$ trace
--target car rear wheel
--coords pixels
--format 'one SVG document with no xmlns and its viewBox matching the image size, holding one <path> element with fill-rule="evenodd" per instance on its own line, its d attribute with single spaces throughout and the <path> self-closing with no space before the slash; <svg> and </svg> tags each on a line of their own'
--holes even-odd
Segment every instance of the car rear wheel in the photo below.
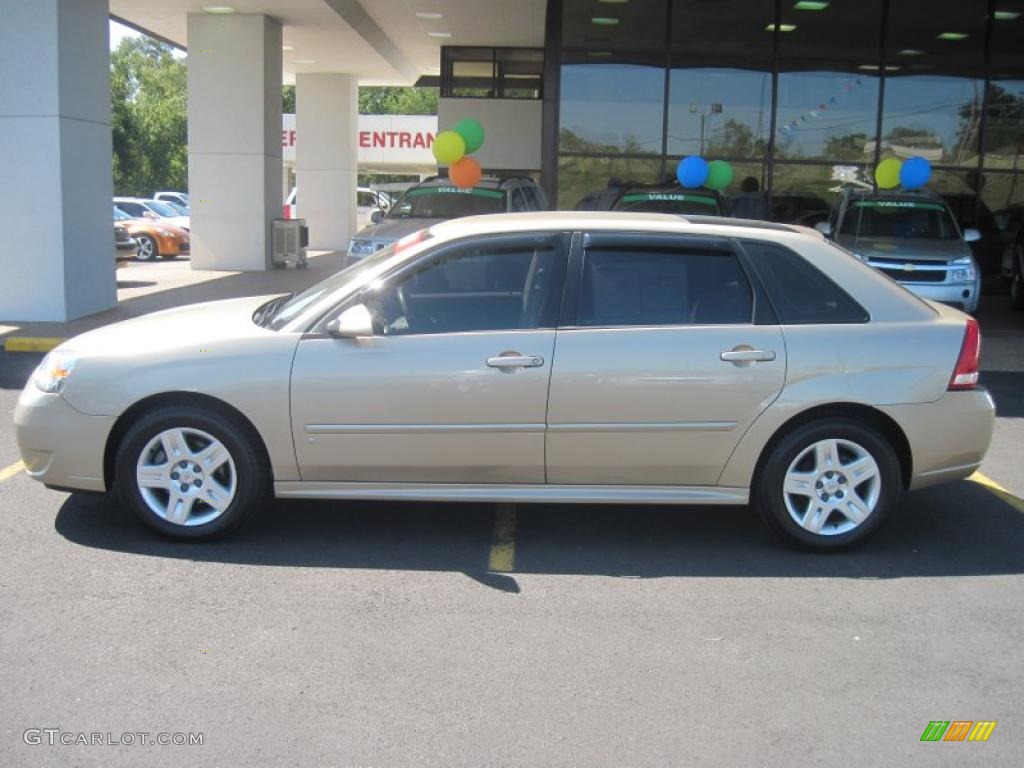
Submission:
<svg viewBox="0 0 1024 768">
<path fill-rule="evenodd" d="M 244 426 L 210 409 L 197 407 L 165 406 L 149 412 L 132 425 L 119 446 L 115 467 L 115 486 L 122 501 L 150 528 L 173 539 L 200 540 L 217 538 L 237 528 L 254 514 L 272 495 L 266 462 L 256 441 Z"/>
<path fill-rule="evenodd" d="M 158 247 L 154 238 L 148 235 L 137 235 L 138 249 L 136 258 L 141 261 L 149 261 L 154 259 L 158 254 Z"/>
<path fill-rule="evenodd" d="M 812 422 L 799 427 L 785 436 L 774 446 L 764 462 L 754 489 L 754 503 L 769 528 L 789 542 L 810 549 L 828 551 L 841 550 L 862 542 L 875 533 L 898 501 L 902 487 L 900 465 L 892 447 L 881 433 L 870 427 L 846 418 L 837 418 Z"/>
</svg>

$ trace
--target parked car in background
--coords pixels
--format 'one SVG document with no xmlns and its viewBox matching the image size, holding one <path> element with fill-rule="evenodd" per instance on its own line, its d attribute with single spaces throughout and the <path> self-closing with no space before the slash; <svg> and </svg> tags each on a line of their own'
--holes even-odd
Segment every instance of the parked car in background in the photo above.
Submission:
<svg viewBox="0 0 1024 768">
<path fill-rule="evenodd" d="M 956 309 L 921 300 L 813 232 L 791 226 L 719 219 L 604 212 L 481 216 L 438 223 L 294 296 L 242 298 L 182 307 L 113 324 L 67 341 L 46 357 L 21 393 L 15 412 L 17 441 L 29 476 L 59 489 L 116 490 L 123 505 L 159 534 L 188 541 L 216 537 L 235 529 L 274 497 L 538 503 L 753 504 L 771 529 L 797 545 L 825 551 L 864 542 L 895 510 L 902 492 L 967 477 L 980 465 L 993 435 L 994 403 L 978 382 L 979 325 Z M 444 192 L 431 191 L 430 212 L 455 212 Z"/>
<path fill-rule="evenodd" d="M 116 206 L 132 217 L 161 220 L 187 231 L 190 229 L 190 217 L 182 215 L 172 207 L 160 201 L 142 198 L 116 197 L 112 199 Z"/>
<path fill-rule="evenodd" d="M 1024 310 L 1024 229 L 1019 229 L 1014 240 L 1007 249 L 1002 260 L 1001 275 L 1008 284 L 1012 308 L 1019 310 Z"/>
<path fill-rule="evenodd" d="M 473 188 L 458 188 L 446 177 L 433 177 L 411 187 L 395 201 L 387 213 L 373 215 L 371 224 L 357 233 L 351 240 L 346 263 L 351 264 L 408 235 L 438 222 L 465 216 L 493 213 L 542 211 L 548 207 L 542 188 L 531 177 L 521 176 L 499 178 L 486 176 Z"/>
<path fill-rule="evenodd" d="M 638 185 L 622 189 L 611 203 L 611 210 L 619 211 L 720 216 L 728 216 L 728 206 L 724 197 L 718 191 L 702 188 L 684 189 L 678 183 L 672 184 Z"/>
<path fill-rule="evenodd" d="M 190 209 L 190 201 L 189 194 L 184 192 L 166 191 L 159 191 L 154 193 L 153 199 L 176 204 L 188 210 Z"/>
<path fill-rule="evenodd" d="M 878 192 L 848 189 L 840 197 L 829 221 L 817 224 L 817 228 L 859 258 L 922 297 L 945 303 L 973 313 L 977 308 L 981 292 L 980 271 L 968 245 L 981 237 L 976 230 L 961 231 L 945 201 L 936 194 L 929 192 Z"/>
<path fill-rule="evenodd" d="M 118 222 L 115 216 L 114 228 L 115 244 L 115 260 L 119 261 L 136 258 L 138 246 L 137 241 L 133 238 L 124 224 Z"/>
<path fill-rule="evenodd" d="M 136 242 L 137 248 L 135 257 L 142 261 L 148 261 L 159 257 L 167 259 L 190 254 L 190 235 L 188 231 L 175 226 L 164 220 L 148 218 L 134 218 L 115 205 L 113 209 L 114 221 L 123 227 Z"/>
<path fill-rule="evenodd" d="M 357 231 L 362 229 L 370 224 L 373 213 L 377 211 L 382 213 L 390 207 L 390 197 L 384 193 L 365 187 L 357 187 L 356 223 Z M 297 187 L 293 187 L 284 204 L 283 213 L 283 218 L 290 219 L 300 218 L 297 205 Z"/>
</svg>

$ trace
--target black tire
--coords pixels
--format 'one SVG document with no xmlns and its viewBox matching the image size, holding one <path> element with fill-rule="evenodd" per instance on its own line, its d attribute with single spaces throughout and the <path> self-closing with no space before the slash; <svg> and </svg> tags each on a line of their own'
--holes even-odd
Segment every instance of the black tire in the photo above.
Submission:
<svg viewBox="0 0 1024 768">
<path fill-rule="evenodd" d="M 752 503 L 768 527 L 785 541 L 805 549 L 817 551 L 840 551 L 863 543 L 879 529 L 898 502 L 902 491 L 901 467 L 894 449 L 882 433 L 871 426 L 845 417 L 837 417 L 817 420 L 798 426 L 775 444 L 762 462 L 752 490 Z M 879 480 L 878 498 L 874 508 L 860 524 L 848 531 L 829 534 L 811 532 L 800 525 L 789 512 L 783 490 L 785 478 L 793 462 L 807 449 L 820 441 L 830 439 L 852 442 L 865 450 L 877 464 Z M 837 514 L 827 519 L 842 522 L 843 518 Z M 802 497 L 791 497 L 797 505 Z M 826 525 L 830 529 L 838 526 Z"/>
<path fill-rule="evenodd" d="M 237 529 L 261 509 L 273 496 L 270 467 L 264 451 L 250 426 L 207 406 L 160 406 L 142 415 L 128 430 L 121 441 L 116 454 L 114 486 L 119 499 L 136 514 L 143 523 L 156 532 L 173 539 L 199 541 L 219 538 Z M 200 430 L 215 438 L 226 448 L 234 465 L 235 493 L 233 500 L 219 516 L 206 523 L 191 525 L 176 524 L 158 515 L 146 502 L 136 481 L 137 462 L 150 441 L 166 429 Z"/>
<path fill-rule="evenodd" d="M 1010 284 L 1010 291 L 1011 306 L 1016 310 L 1024 310 L 1024 254 L 1018 252 L 1013 267 L 1013 271 Z"/>
<path fill-rule="evenodd" d="M 138 247 L 136 259 L 140 261 L 151 261 L 157 258 L 159 254 L 159 247 L 155 239 L 148 235 L 143 234 L 136 236 Z"/>
</svg>

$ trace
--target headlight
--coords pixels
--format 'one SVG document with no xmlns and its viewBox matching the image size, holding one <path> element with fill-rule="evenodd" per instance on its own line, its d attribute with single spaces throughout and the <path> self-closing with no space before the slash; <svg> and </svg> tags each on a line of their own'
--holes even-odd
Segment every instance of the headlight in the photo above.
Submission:
<svg viewBox="0 0 1024 768">
<path fill-rule="evenodd" d="M 972 257 L 963 257 L 950 262 L 950 269 L 948 275 L 950 282 L 973 282 L 977 276 L 977 267 Z"/>
<path fill-rule="evenodd" d="M 163 237 L 168 238 L 173 236 L 173 233 L 167 230 L 166 230 L 161 229 L 157 230 L 158 234 Z"/>
<path fill-rule="evenodd" d="M 364 240 L 357 240 L 353 239 L 350 243 L 349 252 L 348 250 L 349 255 L 358 256 L 364 256 L 372 254 L 374 251 L 374 245 L 372 241 Z"/>
<path fill-rule="evenodd" d="M 35 386 L 43 392 L 52 393 L 58 393 L 62 390 L 64 383 L 70 376 L 74 369 L 78 358 L 71 352 L 62 350 L 49 353 L 43 360 L 34 372 L 33 379 Z"/>
</svg>

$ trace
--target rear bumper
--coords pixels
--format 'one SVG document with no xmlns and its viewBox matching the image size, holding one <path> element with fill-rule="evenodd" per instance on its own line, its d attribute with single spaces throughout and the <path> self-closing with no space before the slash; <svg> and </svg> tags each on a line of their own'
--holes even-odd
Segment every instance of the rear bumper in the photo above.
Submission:
<svg viewBox="0 0 1024 768">
<path fill-rule="evenodd" d="M 995 406 L 987 390 L 981 388 L 970 391 L 948 392 L 936 402 L 922 404 L 879 406 L 880 410 L 892 417 L 902 428 L 910 445 L 913 467 L 909 485 L 911 490 L 968 477 L 979 467 L 990 445 L 994 424 Z"/>
<path fill-rule="evenodd" d="M 28 474 L 45 485 L 77 490 L 106 491 L 103 467 L 104 447 L 115 417 L 85 415 L 72 408 L 60 395 L 43 393 L 30 381 L 19 397 L 14 416 L 16 439 Z"/>
</svg>

